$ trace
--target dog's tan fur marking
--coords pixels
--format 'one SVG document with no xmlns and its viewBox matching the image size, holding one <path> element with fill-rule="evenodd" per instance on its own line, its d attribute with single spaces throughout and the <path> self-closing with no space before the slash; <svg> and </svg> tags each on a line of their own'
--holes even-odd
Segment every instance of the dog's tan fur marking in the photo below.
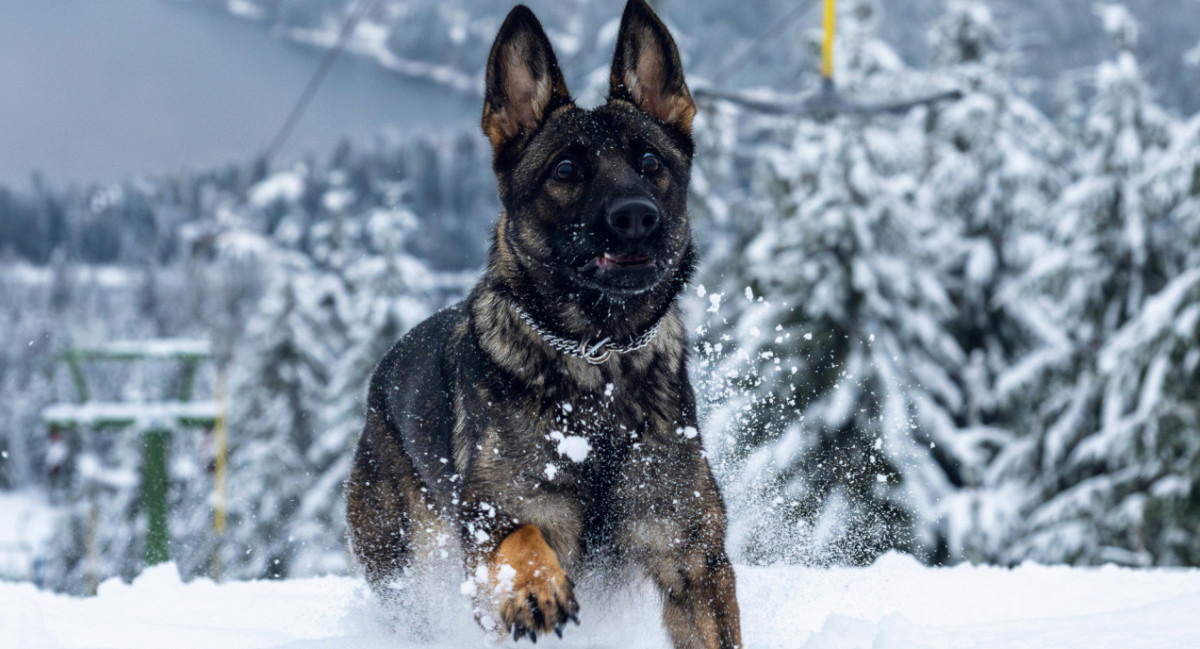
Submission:
<svg viewBox="0 0 1200 649">
<path fill-rule="evenodd" d="M 507 536 L 492 555 L 489 564 L 489 577 L 493 591 L 500 593 L 499 613 L 502 634 L 514 623 L 520 623 L 541 633 L 550 633 L 559 619 L 560 608 L 570 614 L 578 610 L 567 574 L 560 565 L 556 553 L 546 542 L 537 526 L 527 524 L 518 528 Z M 506 566 L 515 571 L 510 584 L 500 584 L 502 569 Z M 536 602 L 536 610 L 530 602 Z"/>
</svg>

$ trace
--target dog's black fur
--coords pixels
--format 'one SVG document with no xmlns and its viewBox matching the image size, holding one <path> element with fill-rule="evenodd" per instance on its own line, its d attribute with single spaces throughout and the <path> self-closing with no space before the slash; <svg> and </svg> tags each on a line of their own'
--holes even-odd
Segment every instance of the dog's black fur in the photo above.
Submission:
<svg viewBox="0 0 1200 649">
<path fill-rule="evenodd" d="M 531 10 L 518 5 L 502 25 L 488 62 L 483 128 L 494 148 L 494 168 L 504 210 L 497 225 L 486 272 L 466 301 L 440 312 L 409 332 L 380 363 L 370 383 L 367 419 L 347 486 L 347 514 L 353 550 L 373 588 L 386 596 L 389 583 L 419 560 L 435 530 L 450 529 L 461 541 L 468 575 L 479 577 L 479 618 L 499 622 L 498 630 L 520 637 L 561 630 L 579 612 L 569 576 L 600 560 L 643 570 L 661 590 L 664 623 L 676 647 L 741 647 L 734 577 L 724 549 L 725 510 L 698 437 L 694 397 L 686 372 L 687 344 L 677 301 L 696 264 L 685 200 L 693 152 L 691 122 L 695 111 L 672 37 L 643 0 L 630 0 L 621 22 L 607 103 L 589 111 L 574 106 L 547 38 Z M 547 335 L 575 341 L 608 341 L 619 348 L 599 363 L 554 349 Z M 627 348 L 657 325 L 657 334 L 640 350 Z"/>
</svg>

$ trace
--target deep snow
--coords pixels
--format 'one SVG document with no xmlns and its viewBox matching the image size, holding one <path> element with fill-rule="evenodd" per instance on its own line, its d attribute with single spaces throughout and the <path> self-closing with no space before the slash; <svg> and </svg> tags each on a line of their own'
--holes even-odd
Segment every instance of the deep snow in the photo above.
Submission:
<svg viewBox="0 0 1200 649">
<path fill-rule="evenodd" d="M 1089 569 L 1024 565 L 1012 570 L 989 567 L 924 568 L 908 557 L 890 554 L 868 568 L 741 567 L 737 570 L 745 641 L 748 648 L 841 649 L 991 649 L 1024 647 L 1042 649 L 1188 649 L 1200 641 L 1200 570 L 1137 570 L 1109 567 Z M 0 648 L 99 648 L 246 649 L 264 647 L 343 649 L 497 646 L 471 623 L 465 598 L 451 594 L 457 585 L 448 583 L 440 618 L 433 623 L 432 640 L 423 643 L 388 622 L 358 579 L 335 577 L 271 582 L 181 583 L 173 566 L 169 564 L 148 570 L 130 586 L 114 580 L 101 585 L 97 598 L 80 599 L 38 591 L 30 584 L 0 584 Z M 538 644 L 565 647 L 665 647 L 652 594 L 644 585 L 601 600 L 581 585 L 582 626 L 567 628 L 564 640 L 544 639 Z"/>
</svg>

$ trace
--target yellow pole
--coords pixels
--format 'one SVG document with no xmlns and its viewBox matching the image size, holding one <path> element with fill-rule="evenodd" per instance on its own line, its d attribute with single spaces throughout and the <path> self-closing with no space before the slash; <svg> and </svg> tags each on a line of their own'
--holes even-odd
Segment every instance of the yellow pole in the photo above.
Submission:
<svg viewBox="0 0 1200 649">
<path fill-rule="evenodd" d="M 219 370 L 217 380 L 217 392 L 218 410 L 214 428 L 214 484 L 215 496 L 213 526 L 218 539 L 212 558 L 212 575 L 214 579 L 220 579 L 223 568 L 220 559 L 220 539 L 226 530 L 226 514 L 227 508 L 226 495 L 228 434 L 227 430 L 225 372 Z"/>
<path fill-rule="evenodd" d="M 87 558 L 86 579 L 86 595 L 93 596 L 97 594 L 98 582 L 98 550 L 97 533 L 99 512 L 97 503 L 93 499 L 90 506 L 88 521 L 86 541 Z M 94 497 L 90 493 L 89 498 Z"/>
<path fill-rule="evenodd" d="M 836 0 L 825 0 L 824 5 L 823 36 L 822 51 L 822 66 L 821 71 L 824 78 L 828 79 L 832 79 L 833 75 L 833 49 L 836 26 Z"/>
</svg>

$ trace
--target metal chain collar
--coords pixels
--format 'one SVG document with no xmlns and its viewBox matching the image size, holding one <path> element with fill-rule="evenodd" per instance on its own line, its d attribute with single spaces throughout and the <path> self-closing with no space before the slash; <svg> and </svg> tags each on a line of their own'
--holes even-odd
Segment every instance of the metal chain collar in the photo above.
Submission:
<svg viewBox="0 0 1200 649">
<path fill-rule="evenodd" d="M 648 330 L 626 345 L 621 345 L 611 342 L 611 337 L 606 337 L 594 343 L 589 339 L 574 340 L 549 333 L 518 305 L 512 302 L 513 308 L 525 323 L 531 328 L 549 345 L 560 352 L 573 357 L 580 358 L 593 365 L 601 364 L 607 361 L 613 353 L 627 353 L 644 348 L 655 338 L 665 318 L 661 318 Z"/>
</svg>

